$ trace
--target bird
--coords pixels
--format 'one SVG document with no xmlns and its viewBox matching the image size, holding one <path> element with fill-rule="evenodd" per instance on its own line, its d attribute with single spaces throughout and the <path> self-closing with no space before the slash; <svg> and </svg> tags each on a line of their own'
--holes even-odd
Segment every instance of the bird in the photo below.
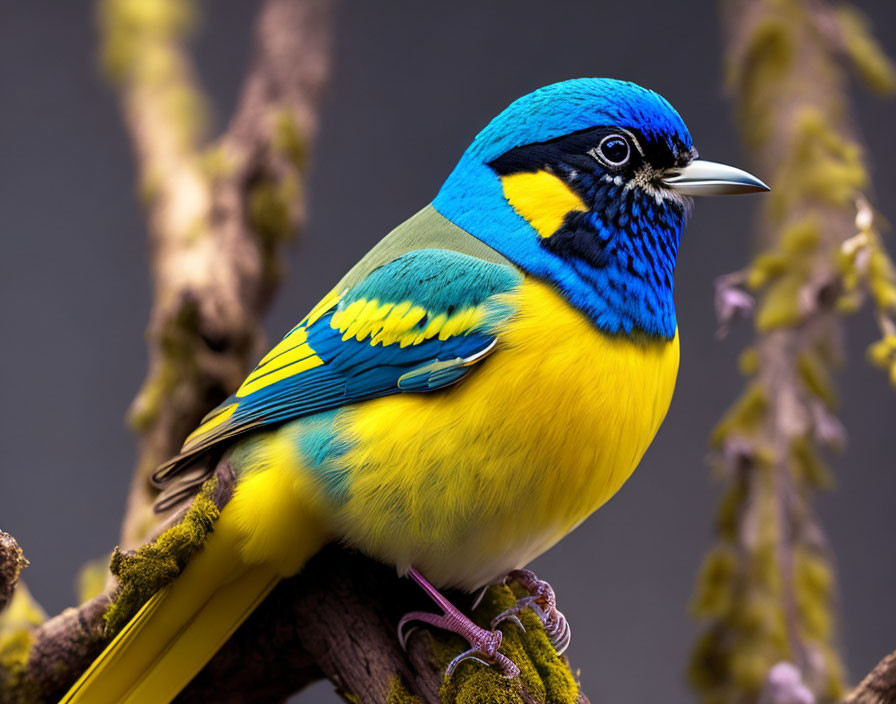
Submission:
<svg viewBox="0 0 896 704">
<path fill-rule="evenodd" d="M 398 625 L 402 642 L 409 624 L 420 621 L 456 632 L 470 644 L 447 668 L 473 658 L 514 678 L 520 670 L 501 650 L 500 623 L 534 607 L 559 652 L 569 643 L 570 630 L 550 586 L 525 566 L 564 537 L 615 494 L 635 469 L 663 421 L 673 394 L 679 362 L 679 341 L 673 292 L 677 251 L 694 196 L 768 191 L 759 178 L 733 167 L 699 159 L 685 122 L 665 98 L 632 82 L 606 78 L 578 78 L 547 85 L 512 102 L 475 137 L 432 201 L 377 243 L 257 365 L 235 393 L 207 415 L 174 456 L 155 473 L 163 510 L 185 506 L 220 457 L 228 462 L 236 486 L 203 547 L 178 577 L 150 600 L 73 686 L 62 702 L 164 702 L 175 697 L 281 578 L 296 574 L 323 545 L 337 540 L 417 581 L 442 612 L 411 612 Z M 479 627 L 440 593 L 447 588 L 476 591 L 509 578 L 529 593 L 487 628 Z"/>
</svg>

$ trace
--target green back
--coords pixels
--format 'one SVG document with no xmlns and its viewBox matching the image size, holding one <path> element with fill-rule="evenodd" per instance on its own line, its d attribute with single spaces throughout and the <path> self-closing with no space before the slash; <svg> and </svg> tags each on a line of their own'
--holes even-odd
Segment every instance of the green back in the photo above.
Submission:
<svg viewBox="0 0 896 704">
<path fill-rule="evenodd" d="M 337 286 L 337 291 L 344 291 L 356 285 L 376 269 L 411 251 L 422 249 L 440 249 L 453 251 L 472 256 L 494 264 L 516 267 L 498 252 L 471 235 L 443 216 L 430 204 L 394 229 L 365 255 L 343 278 Z"/>
</svg>

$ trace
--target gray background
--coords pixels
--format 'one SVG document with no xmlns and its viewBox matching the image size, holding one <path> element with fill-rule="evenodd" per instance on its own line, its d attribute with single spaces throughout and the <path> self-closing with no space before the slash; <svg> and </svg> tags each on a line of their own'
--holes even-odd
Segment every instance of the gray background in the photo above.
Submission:
<svg viewBox="0 0 896 704">
<path fill-rule="evenodd" d="M 121 420 L 146 368 L 143 335 L 149 302 L 143 220 L 136 204 L 133 165 L 114 99 L 97 75 L 92 6 L 86 2 L 18 2 L 0 1 L 0 426 L 0 526 L 16 535 L 31 561 L 26 581 L 50 613 L 73 603 L 73 576 L 82 563 L 109 550 L 116 540 L 133 456 L 133 438 Z M 720 46 L 714 3 L 632 2 L 454 2 L 448 3 L 389 2 L 344 4 L 339 13 L 335 65 L 314 157 L 307 238 L 290 252 L 290 273 L 267 324 L 272 337 L 284 333 L 382 234 L 430 200 L 474 133 L 510 100 L 544 83 L 585 74 L 630 78 L 664 93 L 682 113 L 704 158 L 747 164 L 731 124 L 729 105 L 721 94 Z M 695 572 L 712 538 L 712 517 L 718 494 L 703 461 L 708 431 L 742 386 L 734 371 L 736 355 L 749 336 L 745 326 L 724 343 L 715 342 L 710 283 L 716 275 L 740 267 L 750 254 L 749 233 L 760 199 L 701 200 L 683 242 L 676 281 L 683 356 L 677 394 L 664 427 L 633 478 L 613 501 L 533 566 L 553 583 L 575 630 L 571 655 L 594 702 L 691 701 L 682 672 L 696 629 L 685 611 Z M 845 652 L 854 678 L 896 646 L 896 588 L 893 441 L 896 395 L 863 360 L 864 345 L 876 335 L 869 315 L 849 320 L 849 361 L 840 380 L 841 415 L 852 435 L 847 453 L 836 459 L 837 491 L 820 499 L 820 510 L 839 561 Z M 257 2 L 215 0 L 196 44 L 197 60 L 222 124 L 233 107 L 248 55 L 248 30 Z M 857 92 L 860 120 L 870 144 L 880 205 L 894 219 L 896 144 L 892 135 L 894 106 Z M 896 53 L 896 6 L 888 0 L 862 1 L 891 55 Z M 335 702 L 324 683 L 301 701 Z"/>
</svg>

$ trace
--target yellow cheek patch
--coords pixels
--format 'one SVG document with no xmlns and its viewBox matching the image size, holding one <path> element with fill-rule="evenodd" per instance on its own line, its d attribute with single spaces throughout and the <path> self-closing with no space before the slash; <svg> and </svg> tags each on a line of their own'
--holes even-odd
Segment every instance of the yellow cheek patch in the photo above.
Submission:
<svg viewBox="0 0 896 704">
<path fill-rule="evenodd" d="M 518 214 L 526 220 L 544 238 L 550 237 L 560 228 L 567 213 L 574 211 L 587 211 L 588 207 L 576 193 L 562 180 L 556 176 L 545 171 L 539 171 L 534 173 L 515 173 L 501 177 L 505 198 Z"/>
</svg>

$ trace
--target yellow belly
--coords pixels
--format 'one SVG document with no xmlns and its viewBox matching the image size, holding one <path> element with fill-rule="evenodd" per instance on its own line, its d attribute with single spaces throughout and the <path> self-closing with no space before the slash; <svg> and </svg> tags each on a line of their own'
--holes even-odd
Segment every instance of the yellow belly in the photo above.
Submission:
<svg viewBox="0 0 896 704">
<path fill-rule="evenodd" d="M 678 339 L 662 342 L 603 335 L 547 285 L 529 278 L 516 295 L 518 313 L 499 334 L 500 348 L 459 385 L 439 393 L 396 395 L 360 404 L 348 412 L 345 423 L 353 448 L 341 461 L 350 468 L 347 498 L 335 511 L 334 530 L 375 558 L 396 564 L 402 572 L 412 563 L 437 585 L 473 589 L 529 561 L 555 543 L 611 497 L 629 477 L 660 426 L 671 399 L 679 361 Z"/>
</svg>

